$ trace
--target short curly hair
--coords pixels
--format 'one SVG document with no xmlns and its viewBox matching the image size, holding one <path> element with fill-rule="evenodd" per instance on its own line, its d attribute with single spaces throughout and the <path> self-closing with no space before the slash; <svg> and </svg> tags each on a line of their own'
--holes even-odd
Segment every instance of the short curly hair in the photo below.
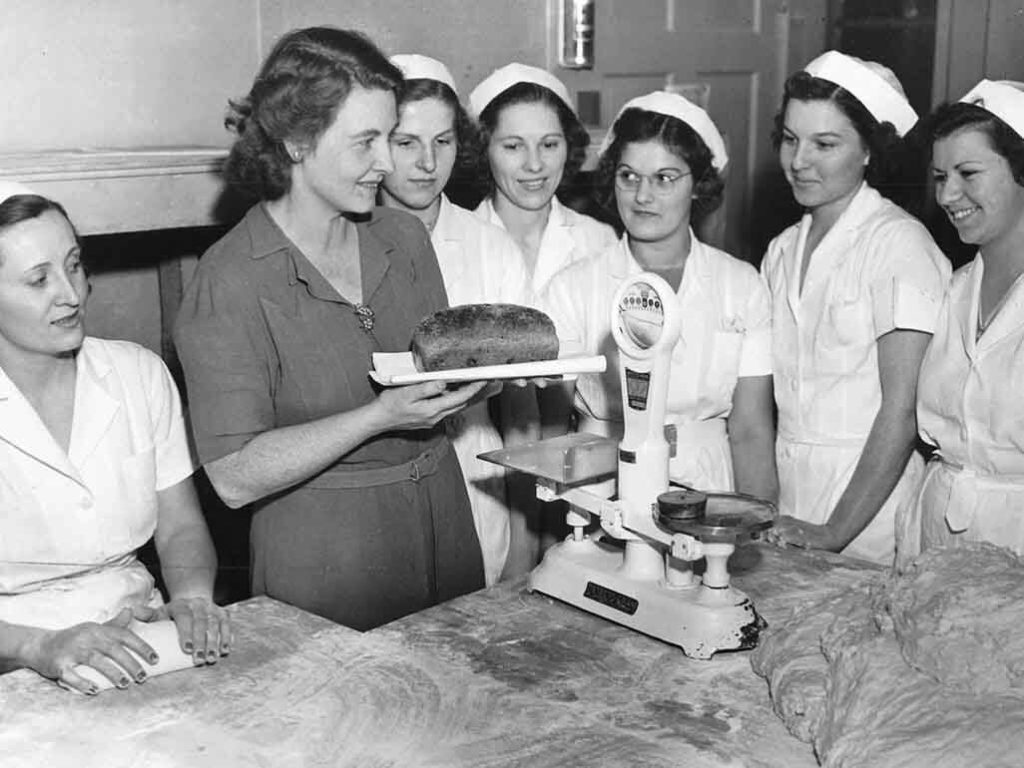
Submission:
<svg viewBox="0 0 1024 768">
<path fill-rule="evenodd" d="M 975 130 L 987 136 L 994 151 L 1004 157 L 1009 165 L 1015 182 L 1020 186 L 1024 186 L 1024 139 L 997 116 L 982 107 L 970 103 L 956 102 L 941 105 L 928 117 L 926 124 L 926 130 L 933 146 L 936 141 L 963 130 Z"/>
<path fill-rule="evenodd" d="M 77 230 L 64 207 L 58 202 L 44 196 L 29 193 L 13 195 L 5 199 L 0 205 L 0 235 L 8 229 L 18 224 L 38 218 L 48 211 L 58 212 L 69 224 L 76 242 L 81 246 L 81 240 Z M 3 252 L 0 248 L 0 265 L 3 261 Z"/>
<path fill-rule="evenodd" d="M 402 74 L 372 42 L 359 32 L 328 27 L 313 27 L 289 32 L 278 41 L 264 62 L 247 96 L 230 103 L 225 125 L 237 135 L 224 168 L 226 180 L 247 197 L 265 200 L 278 199 L 290 189 L 292 160 L 285 146 L 285 140 L 312 147 L 332 123 L 353 87 L 393 91 L 397 99 L 401 97 Z"/>
<path fill-rule="evenodd" d="M 504 90 L 486 106 L 480 114 L 478 121 L 479 137 L 475 179 L 478 190 L 487 198 L 493 194 L 495 186 L 488 155 L 489 145 L 503 108 L 517 104 L 542 103 L 555 111 L 567 143 L 567 158 L 556 194 L 573 186 L 575 178 L 586 159 L 586 150 L 590 142 L 590 136 L 572 110 L 550 89 L 532 82 L 519 82 Z"/>
<path fill-rule="evenodd" d="M 600 205 L 612 216 L 618 218 L 614 184 L 615 173 L 625 149 L 629 144 L 653 141 L 659 142 L 669 151 L 684 161 L 690 170 L 694 181 L 691 212 L 691 219 L 697 220 L 706 216 L 718 208 L 723 200 L 724 181 L 712 163 L 712 154 L 710 148 L 691 126 L 676 117 L 631 106 L 619 116 L 612 127 L 614 138 L 599 160 L 595 175 Z"/>
<path fill-rule="evenodd" d="M 405 81 L 399 106 L 399 113 L 404 105 L 432 98 L 438 99 L 453 111 L 457 146 L 456 162 L 451 178 L 466 180 L 474 178 L 479 150 L 479 136 L 475 125 L 460 102 L 456 94 L 448 84 L 429 78 L 414 78 Z"/>
<path fill-rule="evenodd" d="M 782 140 L 786 110 L 790 100 L 807 101 L 830 101 L 850 120 L 869 153 L 869 161 L 865 173 L 865 179 L 873 188 L 885 184 L 898 177 L 903 163 L 903 142 L 890 121 L 879 122 L 853 94 L 831 81 L 815 77 L 804 71 L 799 71 L 786 80 L 781 108 L 775 116 L 772 137 L 773 148 L 778 152 Z"/>
</svg>

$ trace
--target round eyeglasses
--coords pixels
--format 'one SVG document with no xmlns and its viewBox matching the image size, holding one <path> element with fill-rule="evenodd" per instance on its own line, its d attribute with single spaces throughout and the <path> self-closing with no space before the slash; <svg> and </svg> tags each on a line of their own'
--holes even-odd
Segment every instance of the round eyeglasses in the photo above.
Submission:
<svg viewBox="0 0 1024 768">
<path fill-rule="evenodd" d="M 646 178 L 649 182 L 651 188 L 656 195 L 664 196 L 673 193 L 679 181 L 692 174 L 667 171 L 660 171 L 650 175 L 640 174 L 629 168 L 621 168 L 616 171 L 614 178 L 615 186 L 622 191 L 635 192 L 641 186 L 642 180 Z"/>
</svg>

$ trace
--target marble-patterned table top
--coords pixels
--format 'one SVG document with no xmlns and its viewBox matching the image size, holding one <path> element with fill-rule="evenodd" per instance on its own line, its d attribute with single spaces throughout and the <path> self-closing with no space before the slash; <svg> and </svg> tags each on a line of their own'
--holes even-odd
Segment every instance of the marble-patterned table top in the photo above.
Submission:
<svg viewBox="0 0 1024 768">
<path fill-rule="evenodd" d="M 267 598 L 255 598 L 231 607 L 238 633 L 234 653 L 215 666 L 165 675 L 124 691 L 112 690 L 91 698 L 69 693 L 25 670 L 0 677 L 0 763 L 4 768 L 236 766 L 300 767 L 313 766 L 668 766 L 750 768 L 815 766 L 808 747 L 791 737 L 771 711 L 765 682 L 752 674 L 746 654 L 723 654 L 709 661 L 688 660 L 679 650 L 510 583 L 482 591 L 362 634 Z M 780 619 L 795 602 L 864 577 L 866 566 L 835 556 L 782 551 L 756 546 L 739 551 L 732 566 L 737 579 L 769 622 Z"/>
</svg>

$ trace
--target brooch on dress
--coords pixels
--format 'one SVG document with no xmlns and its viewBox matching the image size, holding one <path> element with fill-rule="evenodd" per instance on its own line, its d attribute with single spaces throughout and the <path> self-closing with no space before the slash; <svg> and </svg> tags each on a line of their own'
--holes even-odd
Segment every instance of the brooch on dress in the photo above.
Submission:
<svg viewBox="0 0 1024 768">
<path fill-rule="evenodd" d="M 354 313 L 357 317 L 361 327 L 365 332 L 369 333 L 374 328 L 374 310 L 369 306 L 361 303 L 354 306 Z"/>
</svg>

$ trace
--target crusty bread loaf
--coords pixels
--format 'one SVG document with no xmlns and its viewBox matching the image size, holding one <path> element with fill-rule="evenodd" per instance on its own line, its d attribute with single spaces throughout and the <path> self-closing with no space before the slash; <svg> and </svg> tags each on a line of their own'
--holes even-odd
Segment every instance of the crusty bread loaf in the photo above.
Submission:
<svg viewBox="0 0 1024 768">
<path fill-rule="evenodd" d="M 544 312 L 525 306 L 495 303 L 462 305 L 438 311 L 421 320 L 414 330 L 411 346 L 418 369 L 425 372 L 553 359 L 558 357 L 559 345 L 553 322 Z"/>
</svg>

